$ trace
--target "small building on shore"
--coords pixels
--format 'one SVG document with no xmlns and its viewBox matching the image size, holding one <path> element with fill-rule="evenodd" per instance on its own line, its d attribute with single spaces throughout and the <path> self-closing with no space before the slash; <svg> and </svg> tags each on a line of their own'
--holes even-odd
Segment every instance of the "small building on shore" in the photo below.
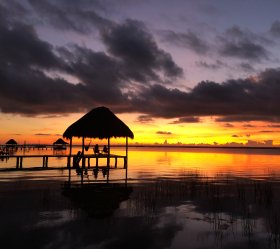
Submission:
<svg viewBox="0 0 280 249">
<path fill-rule="evenodd" d="M 67 144 L 69 144 L 62 139 L 60 138 L 56 140 L 53 144 L 53 149 L 56 150 L 65 150 L 67 148 Z"/>
<path fill-rule="evenodd" d="M 8 149 L 12 149 L 17 148 L 18 143 L 13 139 L 11 139 L 7 141 L 6 144 L 6 148 Z"/>
</svg>

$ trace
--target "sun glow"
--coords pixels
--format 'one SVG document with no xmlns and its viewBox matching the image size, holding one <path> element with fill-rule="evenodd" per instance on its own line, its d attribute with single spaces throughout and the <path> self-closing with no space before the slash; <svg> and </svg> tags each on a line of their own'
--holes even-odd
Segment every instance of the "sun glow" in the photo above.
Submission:
<svg viewBox="0 0 280 249">
<path fill-rule="evenodd" d="M 215 122 L 215 117 L 205 117 L 200 119 L 200 122 L 194 123 L 179 123 L 174 119 L 154 118 L 145 122 L 139 122 L 139 114 L 136 113 L 132 114 L 118 114 L 117 116 L 127 124 L 134 134 L 134 140 L 129 139 L 129 144 L 152 145 L 226 145 L 256 145 L 260 145 L 264 144 L 269 145 L 273 139 L 273 145 L 280 145 L 280 131 L 278 126 L 264 122 L 249 122 L 251 123 L 237 122 L 233 123 Z M 80 113 L 76 114 L 55 116 L 25 117 L 17 115 L 11 115 L 5 114 L 1 116 L 0 144 L 4 144 L 9 138 L 14 138 L 19 144 L 30 143 L 52 144 L 57 138 L 62 137 L 63 132 L 67 129 L 67 127 L 80 118 L 83 114 Z M 120 138 L 111 140 L 111 144 L 125 144 L 125 139 Z M 75 138 L 72 143 L 81 144 L 81 139 Z M 98 142 L 92 139 L 91 143 Z M 85 142 L 90 143 L 89 138 Z M 101 143 L 106 143 L 106 141 L 101 141 Z"/>
</svg>

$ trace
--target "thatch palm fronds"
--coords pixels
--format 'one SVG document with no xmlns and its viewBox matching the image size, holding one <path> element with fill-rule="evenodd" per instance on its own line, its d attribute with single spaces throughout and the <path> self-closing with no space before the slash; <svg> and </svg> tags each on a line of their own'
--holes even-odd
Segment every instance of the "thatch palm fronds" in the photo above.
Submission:
<svg viewBox="0 0 280 249">
<path fill-rule="evenodd" d="M 133 133 L 126 124 L 122 121 L 106 107 L 99 107 L 92 110 L 86 114 L 67 128 L 63 135 L 64 138 L 70 139 L 75 136 L 78 137 L 98 138 L 101 139 L 115 137 L 126 137 L 135 138 Z"/>
<path fill-rule="evenodd" d="M 13 139 L 11 139 L 7 141 L 6 144 L 7 145 L 17 145 L 17 142 Z"/>
</svg>

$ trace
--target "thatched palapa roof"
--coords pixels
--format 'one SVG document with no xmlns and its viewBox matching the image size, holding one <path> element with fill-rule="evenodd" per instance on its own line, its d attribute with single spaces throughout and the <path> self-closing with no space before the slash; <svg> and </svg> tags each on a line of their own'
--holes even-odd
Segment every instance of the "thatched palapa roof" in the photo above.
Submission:
<svg viewBox="0 0 280 249">
<path fill-rule="evenodd" d="M 70 139 L 70 138 L 75 136 L 80 137 L 97 138 L 101 139 L 115 137 L 127 137 L 134 138 L 134 135 L 127 125 L 111 112 L 108 108 L 104 107 L 99 107 L 92 110 L 86 114 L 67 128 L 62 137 Z"/>
<path fill-rule="evenodd" d="M 9 145 L 17 145 L 17 142 L 13 139 L 11 139 L 7 141 L 6 144 Z"/>
</svg>

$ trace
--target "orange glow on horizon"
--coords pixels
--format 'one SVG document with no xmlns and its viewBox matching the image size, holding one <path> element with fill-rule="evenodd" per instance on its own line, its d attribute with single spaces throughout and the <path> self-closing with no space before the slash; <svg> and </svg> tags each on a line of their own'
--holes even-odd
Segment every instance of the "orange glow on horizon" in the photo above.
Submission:
<svg viewBox="0 0 280 249">
<path fill-rule="evenodd" d="M 251 123 L 237 122 L 229 124 L 215 122 L 215 117 L 207 117 L 201 118 L 201 122 L 197 123 L 174 123 L 175 119 L 169 119 L 155 118 L 150 122 L 142 123 L 136 120 L 140 114 L 117 114 L 117 116 L 127 124 L 134 133 L 134 140 L 129 139 L 129 144 L 173 144 L 177 145 L 186 144 L 194 145 L 205 144 L 214 145 L 247 144 L 249 140 L 261 144 L 273 139 L 273 145 L 280 145 L 280 128 L 265 122 L 249 122 Z M 67 127 L 80 118 L 83 114 L 78 113 L 69 115 L 54 117 L 47 117 L 43 116 L 35 117 L 25 117 L 17 115 L 11 115 L 5 114 L 1 116 L 0 144 L 4 144 L 8 139 L 13 138 L 20 144 L 28 143 L 43 144 L 51 144 L 62 136 Z M 120 138 L 111 140 L 111 144 L 124 144 L 126 139 Z M 72 143 L 81 144 L 81 139 L 75 138 Z M 91 143 L 100 142 L 92 138 Z M 91 139 L 86 139 L 85 143 L 89 143 Z M 104 139 L 101 143 L 107 143 Z"/>
<path fill-rule="evenodd" d="M 211 149 L 180 149 L 169 150 L 163 149 L 148 149 L 144 152 L 146 157 L 143 157 L 139 150 L 144 150 L 142 149 L 131 149 L 129 152 L 129 164 L 131 175 L 135 169 L 141 168 L 139 173 L 153 170 L 157 170 L 158 178 L 162 174 L 166 174 L 174 172 L 178 172 L 178 177 L 182 177 L 196 173 L 202 177 L 208 176 L 209 177 L 214 177 L 219 176 L 219 174 L 233 175 L 260 176 L 277 173 L 279 172 L 279 155 L 257 154 L 246 153 L 246 151 L 230 150 L 229 151 L 223 150 L 215 150 L 215 154 Z M 267 165 L 267 167 L 263 167 L 263 165 Z"/>
</svg>

